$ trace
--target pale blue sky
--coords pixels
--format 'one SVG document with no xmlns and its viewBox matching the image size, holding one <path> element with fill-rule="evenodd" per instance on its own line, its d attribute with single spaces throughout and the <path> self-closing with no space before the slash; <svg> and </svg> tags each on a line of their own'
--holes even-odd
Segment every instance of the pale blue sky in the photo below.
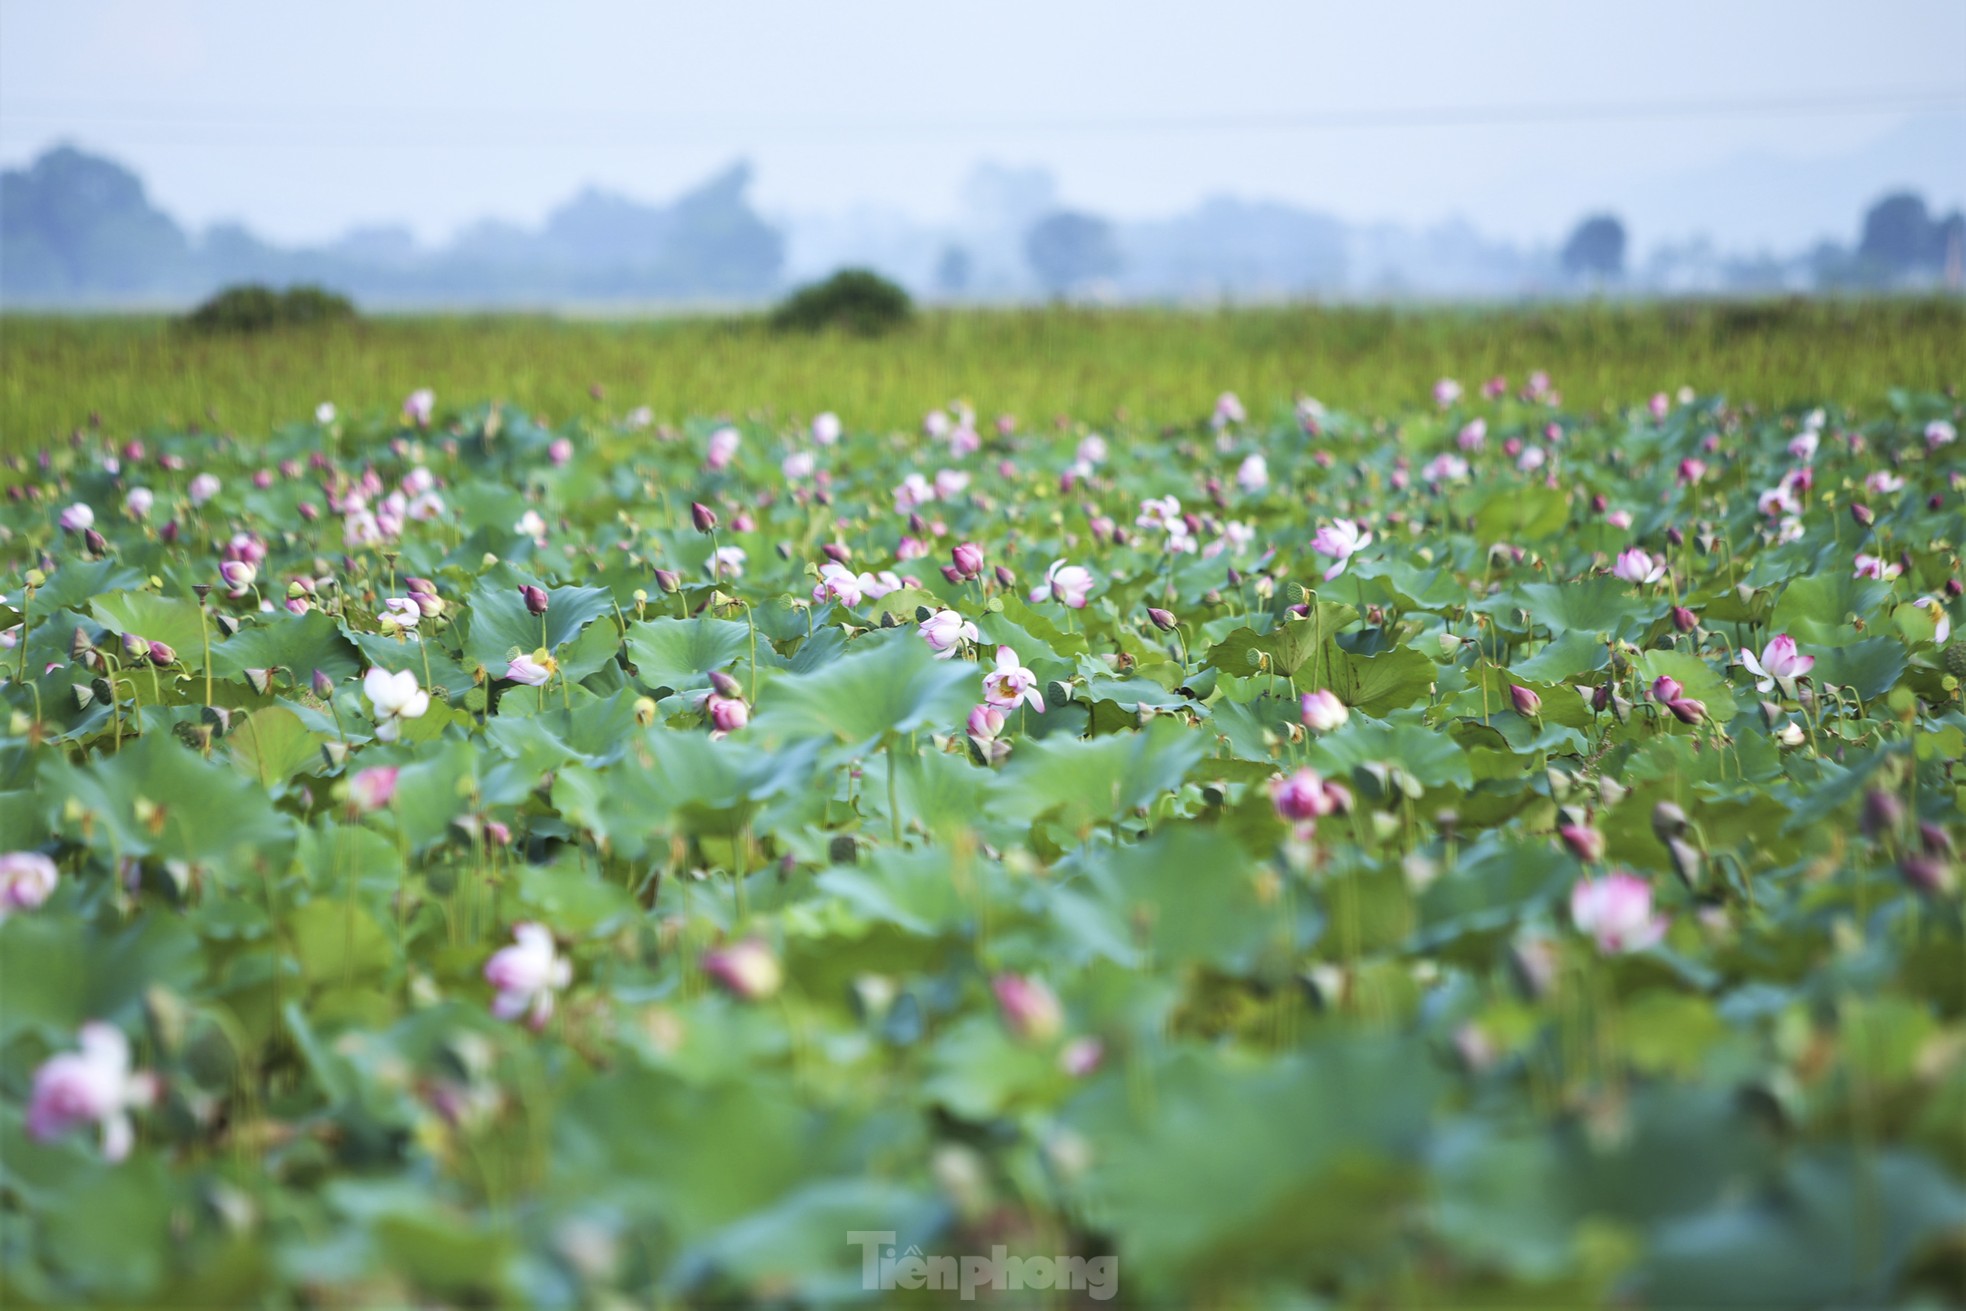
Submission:
<svg viewBox="0 0 1966 1311">
<path fill-rule="evenodd" d="M 139 167 L 159 201 L 193 224 L 234 217 L 279 240 L 327 238 L 358 222 L 404 221 L 429 240 L 485 215 L 532 223 L 583 183 L 661 200 L 739 155 L 756 163 L 758 203 L 774 213 L 838 211 L 863 202 L 937 219 L 954 215 L 961 179 L 979 158 L 1054 168 L 1069 201 L 1131 218 L 1172 212 L 1213 191 L 1296 201 L 1355 219 L 1426 223 L 1459 214 L 1502 236 L 1547 240 L 1600 202 L 1623 207 L 1643 240 L 1709 227 L 1730 244 L 1793 243 L 1848 228 L 1871 187 L 1911 182 L 1949 205 L 1966 198 L 1966 4 L 1959 0 L 1652 0 L 1648 3 L 1306 3 L 1008 0 L 973 7 L 902 2 L 656 4 L 355 1 L 328 5 L 0 0 L 0 162 L 19 163 L 57 139 L 103 150 Z M 1758 167 L 1789 179 L 1762 204 L 1727 194 L 1726 181 Z M 1469 124 L 1448 111 L 1496 110 Z"/>
</svg>

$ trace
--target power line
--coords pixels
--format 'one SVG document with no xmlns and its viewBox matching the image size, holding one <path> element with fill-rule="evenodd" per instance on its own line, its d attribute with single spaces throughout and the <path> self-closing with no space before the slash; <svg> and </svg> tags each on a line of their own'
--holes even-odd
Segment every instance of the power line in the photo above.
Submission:
<svg viewBox="0 0 1966 1311">
<path fill-rule="evenodd" d="M 1142 117 L 940 118 L 912 115 L 905 119 L 813 114 L 792 116 L 716 113 L 460 107 L 143 105 L 76 102 L 72 111 L 53 101 L 22 101 L 28 109 L 0 107 L 0 135 L 14 135 L 26 124 L 49 124 L 55 131 L 121 125 L 160 130 L 166 143 L 223 145 L 298 144 L 297 133 L 320 145 L 460 148 L 641 143 L 652 137 L 752 133 L 773 137 L 919 137 L 957 134 L 1134 135 L 1228 132 L 1334 131 L 1742 118 L 1956 112 L 1966 108 L 1966 91 L 1925 89 L 1756 97 L 1492 105 L 1432 106 Z M 195 141 L 189 134 L 205 131 L 265 136 L 269 140 Z M 416 129 L 408 119 L 436 120 L 436 131 Z"/>
</svg>

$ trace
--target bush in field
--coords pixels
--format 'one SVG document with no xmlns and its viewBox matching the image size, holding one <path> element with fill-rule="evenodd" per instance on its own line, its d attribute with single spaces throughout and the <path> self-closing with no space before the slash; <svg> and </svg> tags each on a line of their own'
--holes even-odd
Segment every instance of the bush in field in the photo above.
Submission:
<svg viewBox="0 0 1966 1311">
<path fill-rule="evenodd" d="M 913 317 L 913 302 L 904 288 L 867 269 L 843 269 L 823 281 L 800 288 L 776 308 L 771 317 L 772 326 L 781 331 L 815 332 L 833 329 L 863 336 L 877 336 L 905 326 Z"/>
<path fill-rule="evenodd" d="M 346 297 L 317 286 L 299 284 L 282 292 L 257 283 L 225 288 L 196 308 L 182 322 L 188 329 L 203 333 L 257 333 L 275 329 L 352 321 L 358 316 L 353 303 Z"/>
</svg>

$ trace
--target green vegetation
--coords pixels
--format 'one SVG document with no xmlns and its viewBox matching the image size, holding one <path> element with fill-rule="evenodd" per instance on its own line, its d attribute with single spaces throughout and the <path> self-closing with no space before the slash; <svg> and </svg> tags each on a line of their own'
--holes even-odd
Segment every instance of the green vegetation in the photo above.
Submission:
<svg viewBox="0 0 1966 1311">
<path fill-rule="evenodd" d="M 182 320 L 183 327 L 194 332 L 210 334 L 252 334 L 282 329 L 315 327 L 355 321 L 357 315 L 353 303 L 345 297 L 317 286 L 297 285 L 282 291 L 256 283 L 226 288 L 205 301 Z"/>
<path fill-rule="evenodd" d="M 911 299 L 903 287 L 866 269 L 843 269 L 824 280 L 798 289 L 771 314 L 771 325 L 779 330 L 812 333 L 833 330 L 864 337 L 880 336 L 907 326 L 914 313 Z"/>
<path fill-rule="evenodd" d="M 874 342 L 838 332 L 809 337 L 773 334 L 763 318 L 585 321 L 515 316 L 375 319 L 316 331 L 249 339 L 191 339 L 157 318 L 0 317 L 0 443 L 20 450 L 85 425 L 92 413 L 116 433 L 195 425 L 252 433 L 303 417 L 330 399 L 346 414 L 395 409 L 411 389 L 430 386 L 441 399 L 496 399 L 557 420 L 599 412 L 593 385 L 612 403 L 649 405 L 660 415 L 836 412 L 864 428 L 912 426 L 926 410 L 958 396 L 1030 419 L 1064 413 L 1106 424 L 1120 411 L 1165 420 L 1204 411 L 1224 387 L 1281 404 L 1298 391 L 1341 406 L 1380 408 L 1408 405 L 1444 372 L 1466 379 L 1548 369 L 1572 408 L 1588 408 L 1686 384 L 1771 406 L 1826 395 L 1874 408 L 1895 388 L 1950 388 L 1966 379 L 1966 306 L 1955 299 L 1434 309 L 1282 307 L 1213 311 L 1056 309 L 927 313 L 910 330 Z"/>
</svg>

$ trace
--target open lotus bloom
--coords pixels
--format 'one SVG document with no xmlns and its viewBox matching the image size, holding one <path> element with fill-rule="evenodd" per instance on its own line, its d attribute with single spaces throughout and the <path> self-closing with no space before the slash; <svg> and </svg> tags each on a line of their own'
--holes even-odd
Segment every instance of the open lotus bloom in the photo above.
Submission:
<svg viewBox="0 0 1966 1311">
<path fill-rule="evenodd" d="M 1646 880 L 1626 873 L 1614 873 L 1598 879 L 1585 878 L 1573 886 L 1570 902 L 1571 919 L 1576 928 L 1592 937 L 1604 954 L 1622 954 L 1644 950 L 1659 941 L 1666 931 L 1667 921 L 1653 914 L 1652 891 Z"/>
<path fill-rule="evenodd" d="M 122 1161 L 134 1144 L 134 1127 L 128 1112 L 154 1102 L 158 1085 L 152 1074 L 133 1072 L 130 1043 L 119 1029 L 101 1022 L 84 1023 L 78 1035 L 79 1050 L 54 1055 L 36 1069 L 26 1125 L 30 1136 L 45 1142 L 91 1122 L 100 1126 L 103 1157 L 111 1162 Z"/>
<path fill-rule="evenodd" d="M 1327 582 L 1343 574 L 1351 557 L 1369 545 L 1373 539 L 1373 534 L 1363 530 L 1357 522 L 1347 519 L 1337 519 L 1330 524 L 1319 528 L 1312 541 L 1312 549 L 1318 553 L 1334 559 L 1335 563 L 1322 576 Z"/>
<path fill-rule="evenodd" d="M 1041 714 L 1045 711 L 1045 703 L 1037 688 L 1037 679 L 1031 670 L 1022 666 L 1016 651 L 1007 645 L 997 649 L 995 667 L 985 674 L 983 681 L 985 703 L 1008 709 L 1024 703 Z"/>
<path fill-rule="evenodd" d="M 979 631 L 974 623 L 966 620 L 956 611 L 944 607 L 920 623 L 918 632 L 926 644 L 935 652 L 938 659 L 953 658 L 962 642 L 977 643 L 980 639 Z"/>
<path fill-rule="evenodd" d="M 1779 681 L 1788 689 L 1792 689 L 1795 680 L 1807 674 L 1815 663 L 1814 657 L 1800 654 L 1793 638 L 1785 633 L 1771 638 L 1758 658 L 1751 652 L 1743 649 L 1739 663 L 1757 677 L 1757 690 L 1765 693 L 1772 690 Z"/>
<path fill-rule="evenodd" d="M 404 670 L 393 673 L 377 668 L 368 671 L 364 678 L 364 692 L 371 703 L 376 724 L 376 737 L 382 741 L 395 741 L 399 735 L 402 720 L 418 718 L 427 712 L 430 699 L 427 692 L 420 689 L 414 671 Z"/>
<path fill-rule="evenodd" d="M 553 1014 L 556 993 L 571 984 L 572 964 L 558 954 L 551 932 L 537 923 L 521 923 L 514 926 L 515 945 L 499 949 L 485 965 L 485 978 L 497 992 L 491 1010 L 497 1018 L 509 1021 L 524 1017 L 534 1029 L 543 1027 Z"/>
</svg>

